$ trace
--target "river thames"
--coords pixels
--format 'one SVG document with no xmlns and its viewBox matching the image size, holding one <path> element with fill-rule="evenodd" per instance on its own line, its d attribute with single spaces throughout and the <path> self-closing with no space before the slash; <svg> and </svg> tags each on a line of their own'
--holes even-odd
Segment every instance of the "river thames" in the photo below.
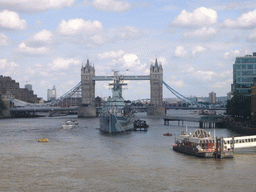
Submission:
<svg viewBox="0 0 256 192">
<path fill-rule="evenodd" d="M 145 118 L 149 126 L 148 132 L 138 131 L 112 135 L 104 134 L 99 131 L 99 119 L 95 118 L 87 119 L 79 119 L 75 116 L 66 116 L 62 117 L 47 117 L 24 119 L 0 119 L 0 191 L 107 191 L 111 192 L 118 191 L 156 191 L 256 191 L 256 152 L 236 153 L 233 159 L 206 159 L 187 155 L 173 151 L 171 146 L 174 142 L 174 137 L 163 136 L 163 133 L 168 132 L 179 135 L 181 131 L 185 131 L 185 127 L 178 127 L 177 122 L 170 122 L 170 126 L 164 126 L 164 120 Z M 79 127 L 68 130 L 64 130 L 61 125 L 69 118 L 78 119 Z M 216 136 L 230 137 L 238 135 L 226 129 L 215 129 Z M 189 115 L 190 111 L 180 111 L 170 110 L 168 113 L 182 116 Z M 187 123 L 189 133 L 198 128 L 198 123 Z M 48 138 L 49 142 L 45 143 L 37 142 L 41 138 Z M 206 128 L 207 132 L 214 134 L 213 129 Z M 139 115 L 143 117 L 144 113 Z"/>
</svg>

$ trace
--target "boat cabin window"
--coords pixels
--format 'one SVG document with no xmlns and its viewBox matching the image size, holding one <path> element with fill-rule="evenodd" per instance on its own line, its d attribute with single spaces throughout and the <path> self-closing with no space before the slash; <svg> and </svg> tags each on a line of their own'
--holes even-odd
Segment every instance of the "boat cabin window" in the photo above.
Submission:
<svg viewBox="0 0 256 192">
<path fill-rule="evenodd" d="M 251 142 L 253 142 L 253 138 L 251 138 Z"/>
<path fill-rule="evenodd" d="M 238 140 L 235 140 L 235 143 L 238 143 Z"/>
<path fill-rule="evenodd" d="M 239 140 L 239 143 L 241 143 L 241 140 Z"/>
<path fill-rule="evenodd" d="M 227 144 L 231 144 L 228 142 L 230 142 L 228 139 Z"/>
<path fill-rule="evenodd" d="M 247 142 L 247 139 L 245 139 L 245 142 Z"/>
<path fill-rule="evenodd" d="M 256 141 L 256 138 L 254 138 L 254 141 Z"/>
</svg>

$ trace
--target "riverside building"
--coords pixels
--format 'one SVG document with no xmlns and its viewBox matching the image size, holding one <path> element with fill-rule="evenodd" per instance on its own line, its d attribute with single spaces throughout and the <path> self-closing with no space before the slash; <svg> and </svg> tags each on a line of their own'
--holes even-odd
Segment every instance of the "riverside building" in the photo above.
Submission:
<svg viewBox="0 0 256 192">
<path fill-rule="evenodd" d="M 233 83 L 231 86 L 231 88 L 232 94 L 237 93 L 242 93 L 248 95 L 252 94 L 251 93 L 251 85 L 253 84 L 253 80 L 256 76 L 256 52 L 253 52 L 253 55 L 246 55 L 243 57 L 236 57 L 235 65 L 234 63 L 233 66 Z"/>
<path fill-rule="evenodd" d="M 216 104 L 216 93 L 215 92 L 211 92 L 210 94 L 209 92 L 209 103 L 212 104 Z"/>
<path fill-rule="evenodd" d="M 56 99 L 56 91 L 55 84 L 52 89 L 47 89 L 47 99 L 48 101 L 52 101 Z"/>
<path fill-rule="evenodd" d="M 11 77 L 0 75 L 0 96 L 3 95 L 10 93 L 17 99 L 27 102 L 34 103 L 38 103 L 39 101 L 37 97 L 38 96 L 33 93 L 33 90 L 29 90 L 26 88 L 21 88 L 19 87 L 19 83 L 12 79 Z"/>
</svg>

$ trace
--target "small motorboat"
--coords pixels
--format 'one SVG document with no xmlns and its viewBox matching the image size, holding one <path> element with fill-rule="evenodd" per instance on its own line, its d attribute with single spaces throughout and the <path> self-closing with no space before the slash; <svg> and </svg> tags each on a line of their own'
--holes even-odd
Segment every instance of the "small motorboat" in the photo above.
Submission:
<svg viewBox="0 0 256 192">
<path fill-rule="evenodd" d="M 68 129 L 73 128 L 77 126 L 78 126 L 78 122 L 75 120 L 67 120 L 65 124 L 61 126 L 64 128 L 62 129 Z"/>
<path fill-rule="evenodd" d="M 44 139 L 39 139 L 38 142 L 48 142 L 50 140 L 46 138 L 42 138 Z"/>
<path fill-rule="evenodd" d="M 172 133 L 168 132 L 163 134 L 165 136 L 172 136 Z"/>
</svg>

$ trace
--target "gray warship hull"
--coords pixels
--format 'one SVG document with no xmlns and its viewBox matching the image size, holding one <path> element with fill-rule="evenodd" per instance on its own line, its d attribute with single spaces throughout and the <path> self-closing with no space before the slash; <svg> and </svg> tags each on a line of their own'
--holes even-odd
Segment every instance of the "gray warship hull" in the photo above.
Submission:
<svg viewBox="0 0 256 192">
<path fill-rule="evenodd" d="M 109 133 L 117 133 L 124 132 L 128 131 L 133 130 L 133 126 L 134 118 L 133 116 L 119 116 L 111 115 L 107 115 L 105 116 L 101 116 L 100 119 L 100 129 L 102 132 Z"/>
</svg>

